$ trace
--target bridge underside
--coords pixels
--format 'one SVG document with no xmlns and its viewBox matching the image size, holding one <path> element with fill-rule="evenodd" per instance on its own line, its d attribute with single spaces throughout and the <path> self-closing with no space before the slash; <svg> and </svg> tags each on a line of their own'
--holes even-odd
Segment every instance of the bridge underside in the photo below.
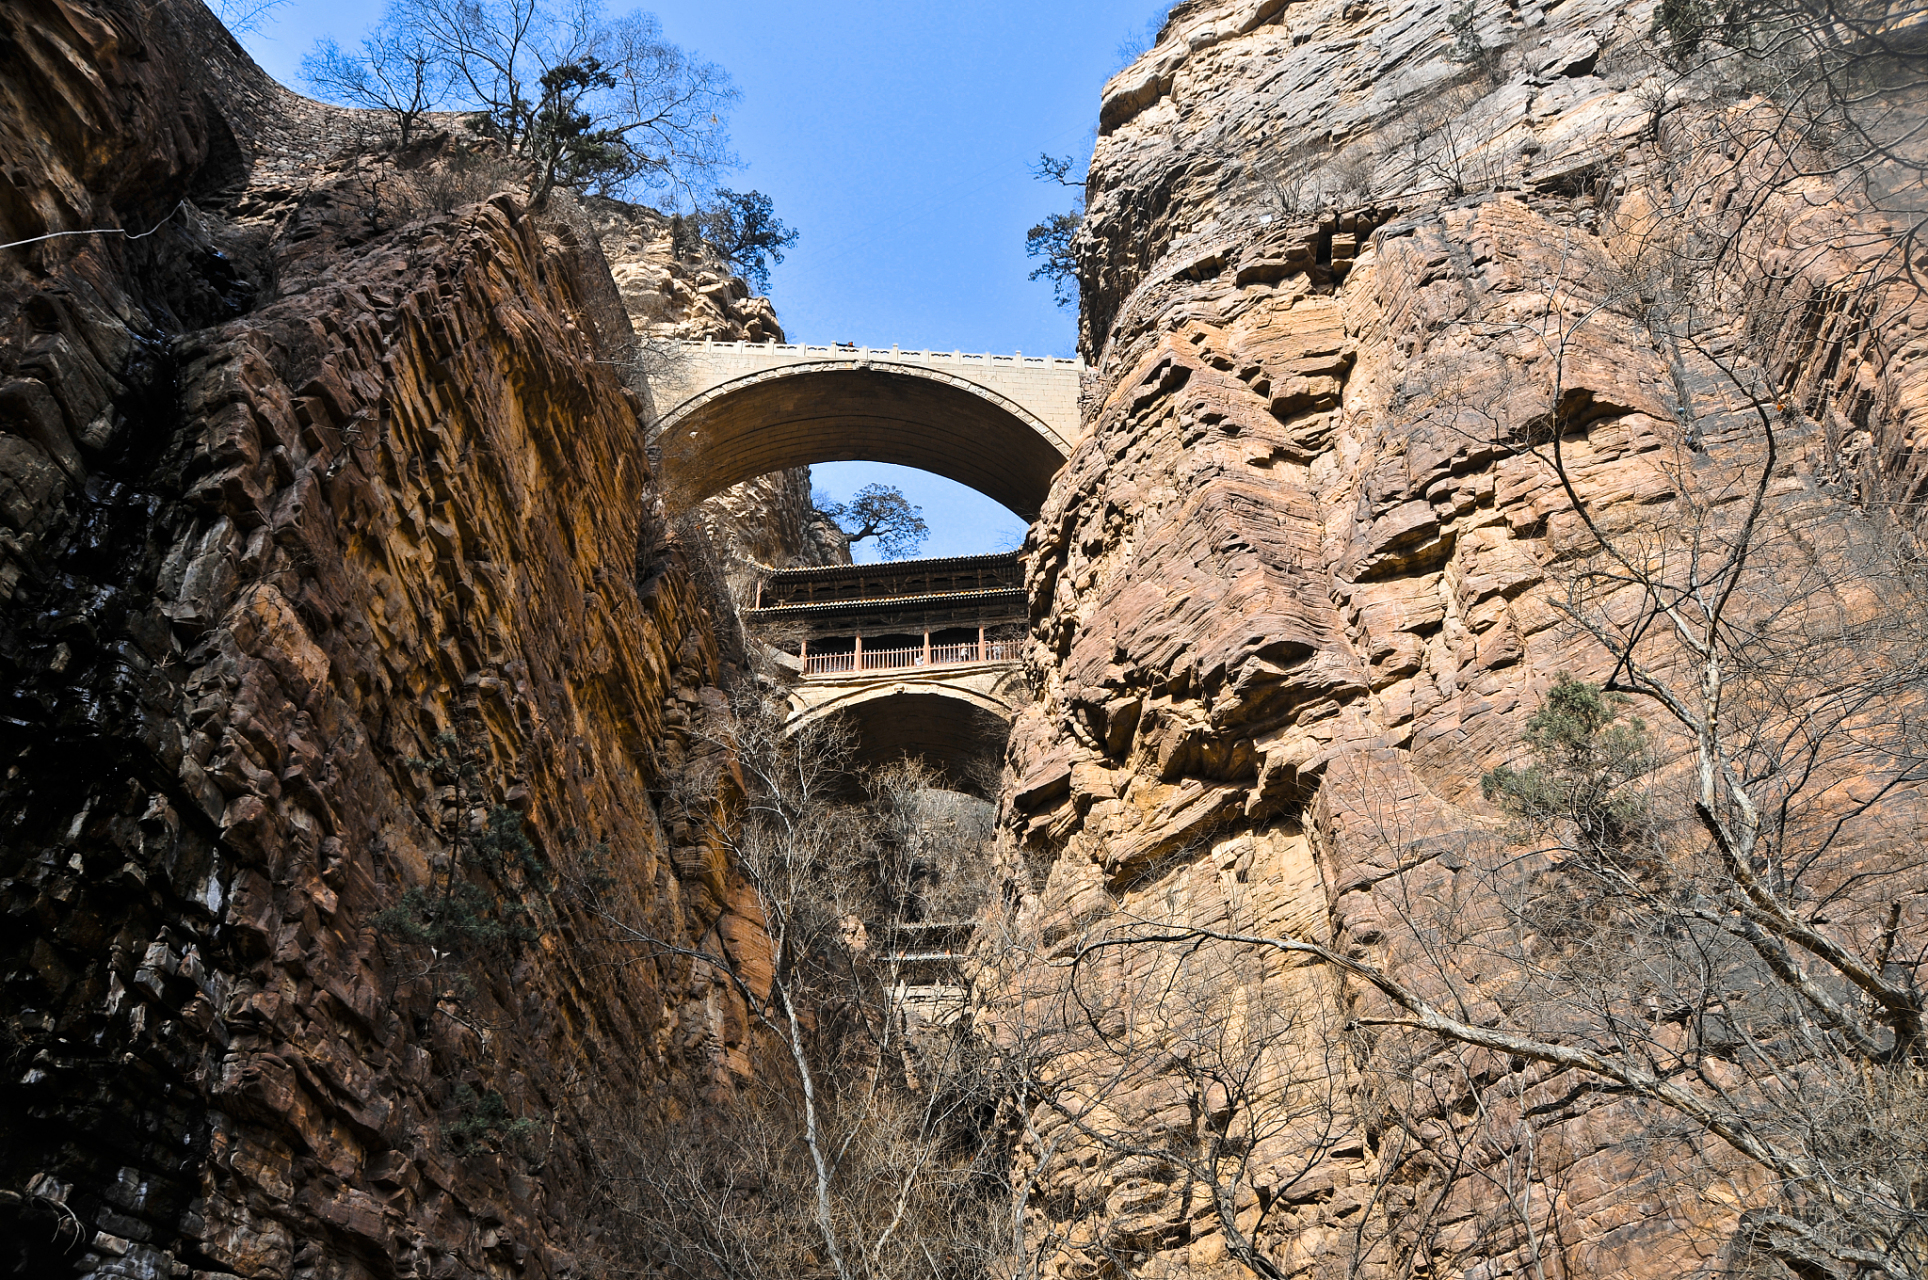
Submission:
<svg viewBox="0 0 1928 1280">
<path fill-rule="evenodd" d="M 673 501 L 689 504 L 756 476 L 801 465 L 851 460 L 899 464 L 937 473 L 986 494 L 1028 521 L 1035 518 L 1065 457 L 1030 423 L 991 400 L 940 379 L 872 368 L 839 367 L 746 378 L 666 419 L 659 441 L 662 480 Z"/>
<path fill-rule="evenodd" d="M 840 709 L 857 739 L 856 762 L 866 768 L 877 768 L 908 758 L 924 762 L 940 775 L 942 786 L 986 799 L 995 799 L 996 776 L 1010 728 L 1005 717 L 946 691 L 889 693 L 844 704 Z"/>
</svg>

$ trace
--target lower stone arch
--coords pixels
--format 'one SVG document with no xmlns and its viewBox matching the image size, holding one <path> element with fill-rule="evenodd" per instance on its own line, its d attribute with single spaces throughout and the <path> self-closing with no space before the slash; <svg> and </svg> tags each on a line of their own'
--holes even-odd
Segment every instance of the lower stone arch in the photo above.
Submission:
<svg viewBox="0 0 1928 1280">
<path fill-rule="evenodd" d="M 997 697 L 968 689 L 923 685 L 866 690 L 801 711 L 792 718 L 793 725 L 831 716 L 841 716 L 855 734 L 855 763 L 874 769 L 908 757 L 922 760 L 939 773 L 948 789 L 995 800 L 996 774 L 1009 735 L 1011 708 Z"/>
<path fill-rule="evenodd" d="M 1069 447 L 1050 428 L 1012 400 L 955 376 L 918 368 L 826 362 L 765 370 L 725 382 L 671 409 L 654 435 L 662 486 L 674 506 L 687 506 L 750 478 L 800 465 L 855 460 L 905 465 L 945 476 L 993 498 L 1027 521 L 1035 519 Z"/>
</svg>

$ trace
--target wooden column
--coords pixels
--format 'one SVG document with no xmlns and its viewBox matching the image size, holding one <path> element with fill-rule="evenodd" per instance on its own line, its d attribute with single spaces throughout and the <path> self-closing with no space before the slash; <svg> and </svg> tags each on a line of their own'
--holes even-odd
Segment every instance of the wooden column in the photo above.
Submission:
<svg viewBox="0 0 1928 1280">
<path fill-rule="evenodd" d="M 980 625 L 978 629 L 977 653 L 976 657 L 979 662 L 988 660 L 985 648 L 984 626 Z"/>
<path fill-rule="evenodd" d="M 928 666 L 932 661 L 930 633 L 927 627 L 923 633 L 922 664 Z"/>
<path fill-rule="evenodd" d="M 862 663 L 862 646 L 861 635 L 860 633 L 855 636 L 855 646 L 853 668 L 854 672 L 863 670 Z"/>
</svg>

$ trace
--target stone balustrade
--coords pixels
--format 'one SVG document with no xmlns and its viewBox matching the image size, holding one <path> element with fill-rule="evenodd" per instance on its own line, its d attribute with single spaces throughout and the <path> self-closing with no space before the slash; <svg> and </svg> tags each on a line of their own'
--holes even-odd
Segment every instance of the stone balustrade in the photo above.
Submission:
<svg viewBox="0 0 1928 1280">
<path fill-rule="evenodd" d="M 762 343 L 742 341 L 720 342 L 707 338 L 700 342 L 690 341 L 679 343 L 682 347 L 710 352 L 722 350 L 763 353 L 780 358 L 811 360 L 848 358 L 860 363 L 872 361 L 927 364 L 948 363 L 980 367 L 1002 366 L 1058 370 L 1083 371 L 1086 366 L 1082 357 L 1026 356 L 1020 351 L 1007 355 L 992 352 L 972 353 L 960 350 L 902 349 L 894 344 L 888 348 L 838 344 L 777 343 L 773 339 Z"/>
<path fill-rule="evenodd" d="M 912 668 L 1006 662 L 1015 663 L 1021 659 L 1021 641 L 980 641 L 951 644 L 928 644 L 904 647 L 810 654 L 806 652 L 802 659 L 805 676 L 850 674 L 859 671 L 891 671 Z"/>
</svg>

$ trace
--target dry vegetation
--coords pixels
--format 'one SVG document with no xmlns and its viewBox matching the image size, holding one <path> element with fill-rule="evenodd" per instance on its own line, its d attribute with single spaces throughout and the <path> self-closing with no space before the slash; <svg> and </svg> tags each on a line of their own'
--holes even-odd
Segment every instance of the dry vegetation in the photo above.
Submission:
<svg viewBox="0 0 1928 1280">
<path fill-rule="evenodd" d="M 852 743 L 835 722 L 786 731 L 782 709 L 747 694 L 707 733 L 711 752 L 700 753 L 664 809 L 708 831 L 746 884 L 755 919 L 723 921 L 695 947 L 673 946 L 649 922 L 622 917 L 583 885 L 587 900 L 631 942 L 624 964 L 697 965 L 736 992 L 750 1016 L 747 1072 L 722 1075 L 703 1098 L 647 1100 L 604 1135 L 604 1189 L 620 1238 L 607 1246 L 610 1273 L 698 1277 L 984 1275 L 995 1271 L 995 1236 L 983 1227 L 1004 1196 L 1003 1152 L 992 1125 L 999 1095 L 993 1065 L 959 1000 L 919 957 L 919 928 L 971 920 L 989 892 L 989 804 L 937 788 L 928 769 L 909 761 L 860 777 L 845 767 Z"/>
</svg>

